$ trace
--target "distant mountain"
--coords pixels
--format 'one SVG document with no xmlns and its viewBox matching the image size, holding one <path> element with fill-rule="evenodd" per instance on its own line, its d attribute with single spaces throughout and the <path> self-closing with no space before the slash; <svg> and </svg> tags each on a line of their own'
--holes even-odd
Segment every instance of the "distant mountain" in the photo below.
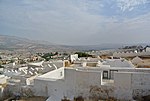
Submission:
<svg viewBox="0 0 150 101">
<path fill-rule="evenodd" d="M 128 45 L 130 46 L 131 45 L 148 45 L 146 44 L 108 44 L 92 45 L 79 45 L 75 46 L 67 45 L 62 45 L 54 44 L 46 41 L 30 40 L 25 38 L 15 37 L 17 36 L 12 36 L 0 35 L 0 50 L 8 50 L 16 52 L 21 52 L 21 53 L 25 52 L 29 52 L 33 53 L 38 52 L 45 52 L 62 51 L 73 51 L 80 50 L 78 51 L 91 50 L 99 50 L 116 49 L 121 48 Z"/>
<path fill-rule="evenodd" d="M 12 36 L 0 35 L 0 50 L 7 50 L 22 52 L 20 51 L 25 52 L 47 52 L 56 51 L 60 51 L 73 50 L 69 47 L 65 47 L 60 45 L 53 44 L 49 42 L 45 41 L 35 41 L 24 38 L 16 37 L 17 36 Z"/>
<path fill-rule="evenodd" d="M 81 46 L 77 45 L 78 46 L 62 45 L 54 44 L 46 41 L 32 40 L 31 40 L 24 38 L 14 36 L 0 35 L 0 50 L 9 50 L 18 52 L 18 51 L 37 52 L 42 52 L 59 51 L 64 51 L 81 50 L 97 50 L 112 49 L 116 49 L 122 47 L 122 45 L 120 44 L 108 44 L 92 45 L 79 45 Z"/>
</svg>

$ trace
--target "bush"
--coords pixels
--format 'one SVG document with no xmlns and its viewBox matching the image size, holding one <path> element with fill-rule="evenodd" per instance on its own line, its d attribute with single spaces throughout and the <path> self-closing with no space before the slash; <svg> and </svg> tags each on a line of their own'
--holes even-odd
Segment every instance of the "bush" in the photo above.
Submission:
<svg viewBox="0 0 150 101">
<path fill-rule="evenodd" d="M 74 54 L 78 54 L 78 57 L 91 57 L 93 56 L 83 52 L 77 52 Z"/>
<path fill-rule="evenodd" d="M 0 68 L 4 68 L 4 66 L 0 65 Z"/>
</svg>

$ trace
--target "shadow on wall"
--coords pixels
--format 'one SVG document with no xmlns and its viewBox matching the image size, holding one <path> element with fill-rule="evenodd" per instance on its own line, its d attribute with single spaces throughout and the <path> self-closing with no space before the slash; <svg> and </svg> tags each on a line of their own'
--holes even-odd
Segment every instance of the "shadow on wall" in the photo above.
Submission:
<svg viewBox="0 0 150 101">
<path fill-rule="evenodd" d="M 84 101 L 84 98 L 81 96 L 74 98 L 74 101 Z M 67 97 L 63 97 L 65 98 L 60 101 L 72 101 L 68 99 L 67 98 Z"/>
</svg>

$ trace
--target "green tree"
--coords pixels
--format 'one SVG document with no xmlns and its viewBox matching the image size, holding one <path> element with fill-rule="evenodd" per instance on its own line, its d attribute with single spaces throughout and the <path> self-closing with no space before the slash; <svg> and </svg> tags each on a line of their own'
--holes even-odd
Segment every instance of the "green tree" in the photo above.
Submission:
<svg viewBox="0 0 150 101">
<path fill-rule="evenodd" d="M 91 57 L 93 55 L 90 55 L 84 52 L 77 52 L 74 54 L 78 54 L 78 57 Z"/>
<path fill-rule="evenodd" d="M 4 68 L 4 66 L 0 65 L 0 68 Z"/>
</svg>

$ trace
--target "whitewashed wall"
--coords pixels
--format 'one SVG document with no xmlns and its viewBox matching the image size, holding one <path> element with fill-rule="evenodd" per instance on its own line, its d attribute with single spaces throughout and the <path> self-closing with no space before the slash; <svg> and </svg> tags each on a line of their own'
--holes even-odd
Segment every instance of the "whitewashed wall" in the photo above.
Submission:
<svg viewBox="0 0 150 101">
<path fill-rule="evenodd" d="M 71 62 L 76 61 L 78 58 L 78 54 L 72 54 L 74 55 L 70 55 Z"/>
<path fill-rule="evenodd" d="M 114 78 L 115 84 L 114 83 L 115 87 L 115 96 L 116 98 L 126 100 L 124 99 L 132 100 L 134 98 L 138 98 L 143 96 L 150 95 L 150 74 L 148 73 L 144 73 L 140 72 L 142 73 L 132 72 L 133 73 L 129 72 L 117 72 L 119 73 L 115 73 L 115 80 Z"/>
<path fill-rule="evenodd" d="M 47 78 L 56 79 L 60 79 L 64 77 L 64 68 L 63 67 L 52 71 L 49 73 L 49 72 L 43 75 L 39 76 L 39 78 Z"/>
<path fill-rule="evenodd" d="M 0 75 L 0 84 L 5 84 L 6 82 L 6 77 L 4 75 Z"/>
<path fill-rule="evenodd" d="M 150 52 L 150 47 L 147 47 L 146 50 L 148 52 Z"/>
<path fill-rule="evenodd" d="M 102 76 L 100 71 L 96 72 L 98 71 L 84 70 L 77 69 L 79 70 L 71 69 L 66 69 L 65 72 L 65 79 L 64 77 L 65 82 L 66 92 L 66 96 L 70 98 L 71 100 L 74 97 L 82 96 L 86 98 L 86 97 L 90 96 L 92 87 L 100 87 L 102 81 L 100 80 L 102 80 Z"/>
<path fill-rule="evenodd" d="M 61 68 L 61 69 L 53 71 L 52 74 L 50 71 L 49 77 L 47 77 L 41 76 L 34 80 L 34 83 L 35 95 L 42 96 L 48 96 L 52 97 L 57 98 L 58 101 L 65 96 L 70 99 L 73 99 L 74 97 L 83 96 L 84 98 L 93 97 L 99 97 L 101 96 L 105 98 L 110 97 L 114 97 L 118 99 L 127 100 L 131 100 L 136 97 L 139 96 L 143 96 L 150 93 L 150 74 L 148 73 L 138 72 L 116 72 L 114 75 L 114 84 L 110 85 L 102 85 L 102 75 L 101 71 L 97 71 L 93 69 L 74 69 L 68 68 L 70 69 L 65 69 Z M 61 71 L 64 71 L 64 78 L 53 78 L 55 77 L 50 78 L 50 75 L 52 75 L 53 73 L 60 74 Z M 135 71 L 132 69 L 131 69 L 131 70 Z M 57 74 L 56 77 L 58 77 Z"/>
<path fill-rule="evenodd" d="M 145 55 L 143 56 L 148 55 L 150 55 L 150 51 L 145 51 L 147 52 L 144 51 L 142 52 L 136 52 L 138 53 L 132 52 L 125 52 L 127 53 L 123 52 L 115 52 L 113 53 L 113 57 L 130 57 L 141 56 Z"/>
<path fill-rule="evenodd" d="M 143 96 L 150 95 L 150 74 L 144 73 L 136 73 L 132 75 L 132 84 L 133 94 L 132 92 L 133 97 L 137 98 Z"/>
<path fill-rule="evenodd" d="M 72 99 L 77 96 L 81 96 L 85 97 L 89 96 L 90 91 L 90 87 L 94 86 L 98 86 L 101 85 L 101 72 L 93 71 L 84 71 L 84 72 L 79 70 L 71 69 L 65 69 L 65 74 L 64 79 L 45 78 L 40 77 L 36 79 L 35 78 L 34 84 L 35 94 L 41 96 L 56 96 L 57 94 L 57 98 L 60 97 L 60 99 L 64 97 L 65 96 L 71 99 Z"/>
<path fill-rule="evenodd" d="M 128 100 L 132 99 L 131 83 L 131 74 L 127 73 L 119 72 L 114 74 L 115 91 L 114 94 L 115 92 L 115 97 L 118 99 L 126 100 L 124 99 Z"/>
</svg>

